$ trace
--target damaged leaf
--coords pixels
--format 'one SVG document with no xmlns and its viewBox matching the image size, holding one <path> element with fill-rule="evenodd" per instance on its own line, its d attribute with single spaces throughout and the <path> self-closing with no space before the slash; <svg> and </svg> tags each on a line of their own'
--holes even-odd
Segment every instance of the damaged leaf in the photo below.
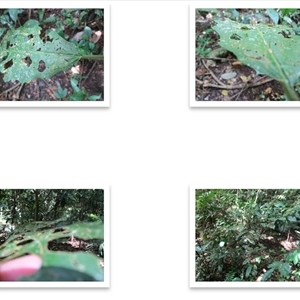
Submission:
<svg viewBox="0 0 300 300">
<path fill-rule="evenodd" d="M 223 21 L 217 21 L 217 25 L 212 28 L 220 35 L 220 46 L 235 54 L 239 61 L 252 68 L 259 74 L 263 74 L 273 78 L 280 82 L 289 100 L 299 100 L 294 90 L 294 85 L 298 82 L 300 73 L 300 59 L 299 55 L 300 41 L 300 36 L 293 34 L 291 27 L 280 25 L 269 25 L 265 24 L 247 25 L 247 30 L 244 29 L 243 25 L 237 22 L 226 19 Z M 286 34 L 288 32 L 292 38 L 288 38 Z"/>
<path fill-rule="evenodd" d="M 50 31 L 46 37 L 45 43 L 40 37 L 41 27 L 38 26 L 38 21 L 34 20 L 29 20 L 22 26 L 16 29 L 10 29 L 3 38 L 0 47 L 0 72 L 5 74 L 4 77 L 4 81 L 17 80 L 22 83 L 25 83 L 37 78 L 49 78 L 62 71 L 66 70 L 76 63 L 80 58 L 84 57 L 81 51 L 76 45 L 65 40 L 54 31 Z M 97 55 L 94 55 L 95 59 L 99 59 Z M 89 58 L 94 59 L 90 54 Z"/>
</svg>

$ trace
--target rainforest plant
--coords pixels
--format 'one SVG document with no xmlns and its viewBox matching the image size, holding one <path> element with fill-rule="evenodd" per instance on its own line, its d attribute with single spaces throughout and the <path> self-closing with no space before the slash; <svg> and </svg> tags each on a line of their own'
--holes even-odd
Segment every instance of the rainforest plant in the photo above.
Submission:
<svg viewBox="0 0 300 300">
<path fill-rule="evenodd" d="M 42 39 L 41 36 L 41 28 L 37 20 L 28 20 L 23 26 L 16 28 L 11 28 L 6 31 L 0 31 L 0 72 L 5 74 L 3 78 L 5 82 L 12 80 L 17 80 L 22 83 L 29 82 L 34 79 L 41 78 L 47 79 L 53 76 L 59 72 L 65 71 L 76 63 L 79 59 L 103 59 L 103 55 L 93 55 L 86 52 L 83 48 L 78 45 L 67 41 L 63 38 L 54 30 L 49 30 Z"/>
<path fill-rule="evenodd" d="M 213 28 L 220 36 L 220 46 L 235 54 L 239 61 L 252 68 L 259 74 L 264 74 L 280 82 L 288 100 L 300 100 L 294 89 L 295 84 L 299 82 L 300 69 L 299 58 L 300 36 L 296 34 L 292 27 L 285 25 L 259 24 L 244 24 L 228 19 L 223 20 L 218 20 Z"/>
</svg>

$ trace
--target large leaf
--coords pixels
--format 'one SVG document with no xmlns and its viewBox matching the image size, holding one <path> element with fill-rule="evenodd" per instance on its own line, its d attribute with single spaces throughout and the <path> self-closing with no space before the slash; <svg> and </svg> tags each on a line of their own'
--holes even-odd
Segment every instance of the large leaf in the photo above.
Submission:
<svg viewBox="0 0 300 300">
<path fill-rule="evenodd" d="M 217 31 L 220 36 L 220 46 L 234 53 L 240 61 L 252 68 L 259 74 L 264 74 L 277 80 L 286 85 L 293 87 L 298 80 L 300 73 L 300 58 L 299 54 L 300 44 L 300 36 L 294 34 L 290 36 L 292 29 L 289 27 L 281 25 L 270 25 L 264 24 L 246 25 L 227 19 L 223 21 L 218 21 L 216 26 L 212 28 Z M 288 99 L 292 101 L 297 99 Z"/>
<path fill-rule="evenodd" d="M 42 267 L 39 271 L 29 276 L 25 276 L 20 278 L 19 281 L 97 281 L 96 279 L 89 275 L 78 271 L 60 267 Z"/>
<path fill-rule="evenodd" d="M 25 278 L 22 280 L 51 281 L 69 281 L 73 280 L 88 281 L 104 281 L 104 270 L 100 263 L 99 258 L 95 255 L 90 253 L 86 253 L 82 251 L 67 252 L 61 251 L 52 251 L 48 249 L 48 243 L 51 241 L 72 236 L 84 240 L 95 239 L 103 240 L 104 236 L 104 227 L 102 221 L 90 222 L 79 222 L 67 225 L 68 221 L 61 219 L 48 222 L 33 222 L 22 226 L 14 231 L 14 233 L 5 243 L 0 246 L 0 258 L 4 261 L 12 259 L 29 253 L 38 255 L 42 257 L 43 267 L 41 271 L 34 275 Z"/>
<path fill-rule="evenodd" d="M 50 222 L 35 222 L 25 225 L 20 228 L 15 230 L 14 234 L 3 244 L 0 247 L 0 258 L 11 259 L 27 253 L 32 253 L 43 256 L 49 252 L 51 252 L 48 248 L 48 242 L 54 240 L 74 236 L 80 239 L 104 239 L 104 227 L 101 221 L 88 223 L 80 222 L 69 225 L 59 224 L 57 226 L 57 220 Z"/>
<path fill-rule="evenodd" d="M 4 81 L 17 80 L 22 83 L 28 82 L 36 78 L 49 78 L 57 73 L 68 69 L 82 57 L 80 50 L 73 44 L 65 40 L 54 31 L 50 31 L 46 37 L 50 39 L 44 42 L 40 37 L 41 28 L 38 26 L 38 22 L 35 20 L 29 20 L 22 26 L 16 29 L 10 29 L 3 38 L 0 47 L 0 72 L 5 73 Z"/>
</svg>

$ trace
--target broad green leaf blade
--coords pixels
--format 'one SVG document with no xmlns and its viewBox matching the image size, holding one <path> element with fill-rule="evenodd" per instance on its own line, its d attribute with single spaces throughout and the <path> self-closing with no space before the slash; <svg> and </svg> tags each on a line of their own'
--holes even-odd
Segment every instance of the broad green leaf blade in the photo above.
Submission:
<svg viewBox="0 0 300 300">
<path fill-rule="evenodd" d="M 79 271 L 92 276 L 95 280 L 99 281 L 103 281 L 104 275 L 104 271 L 100 264 L 99 258 L 93 254 L 81 252 L 66 252 L 58 251 L 56 252 L 50 252 L 46 253 L 43 257 L 43 266 L 48 267 L 60 267 Z"/>
<path fill-rule="evenodd" d="M 88 100 L 93 101 L 99 100 L 101 98 L 101 94 L 97 95 L 92 95 L 87 98 Z"/>
<path fill-rule="evenodd" d="M 5 73 L 4 81 L 17 80 L 22 83 L 28 82 L 37 78 L 49 78 L 53 76 L 57 73 L 68 69 L 79 60 L 82 56 L 77 47 L 72 43 L 68 42 L 61 37 L 54 31 L 50 31 L 48 35 L 49 40 L 45 42 L 39 36 L 41 29 L 38 25 L 38 22 L 34 20 L 28 20 L 23 26 L 16 29 L 10 29 L 4 37 L 0 46 L 0 72 Z"/>
<path fill-rule="evenodd" d="M 245 276 L 246 278 L 249 277 L 250 274 L 252 270 L 253 266 L 252 264 L 249 264 L 245 273 Z"/>
<path fill-rule="evenodd" d="M 18 14 L 23 12 L 23 9 L 8 9 L 8 12 L 11 18 L 15 23 L 17 19 L 18 18 Z"/>
<path fill-rule="evenodd" d="M 291 39 L 284 36 L 284 32 L 293 30 L 289 27 L 281 25 L 276 26 L 263 24 L 251 25 L 246 25 L 227 19 L 223 21 L 218 21 L 216 26 L 212 28 L 217 31 L 220 36 L 220 46 L 234 53 L 240 61 L 252 68 L 259 74 L 264 74 L 277 80 L 286 85 L 293 86 L 298 81 L 300 73 L 300 58 L 299 54 L 300 44 L 300 36 L 293 34 Z"/>
<path fill-rule="evenodd" d="M 66 238 L 72 236 L 82 239 L 104 239 L 104 225 L 99 221 L 86 223 L 82 222 L 75 223 L 67 226 L 57 226 L 57 220 L 52 222 L 34 222 L 15 230 L 14 235 L 3 244 L 0 247 L 0 259 L 11 259 L 27 253 L 37 254 L 43 257 L 47 253 L 49 252 L 48 247 L 48 242 L 54 240 L 61 238 Z"/>
<path fill-rule="evenodd" d="M 269 16 L 274 23 L 275 24 L 277 25 L 279 20 L 279 16 L 278 12 L 274 9 L 266 9 Z"/>
<path fill-rule="evenodd" d="M 87 274 L 80 272 L 79 271 L 66 268 L 58 267 L 42 267 L 39 271 L 29 276 L 25 276 L 21 277 L 18 281 L 96 281 L 93 277 Z"/>
</svg>

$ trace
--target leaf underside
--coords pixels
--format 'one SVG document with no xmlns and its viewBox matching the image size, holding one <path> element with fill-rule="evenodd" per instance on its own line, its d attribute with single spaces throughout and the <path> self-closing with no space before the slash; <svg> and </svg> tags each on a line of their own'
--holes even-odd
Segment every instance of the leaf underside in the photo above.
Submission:
<svg viewBox="0 0 300 300">
<path fill-rule="evenodd" d="M 235 54 L 240 61 L 252 68 L 259 74 L 264 74 L 292 87 L 298 81 L 300 73 L 300 58 L 299 54 L 300 44 L 300 36 L 292 34 L 287 37 L 285 33 L 291 33 L 291 27 L 280 25 L 276 25 L 278 26 L 262 24 L 250 25 L 246 25 L 228 19 L 218 22 L 213 28 L 220 36 L 220 46 Z"/>
<path fill-rule="evenodd" d="M 34 20 L 29 20 L 22 26 L 16 29 L 10 29 L 3 38 L 0 47 L 0 72 L 5 74 L 4 81 L 17 80 L 22 83 L 28 82 L 37 78 L 49 78 L 62 71 L 66 70 L 76 63 L 82 56 L 77 47 L 73 44 L 65 40 L 54 31 L 49 31 L 47 40 L 45 43 L 40 37 L 41 27 L 38 26 L 38 22 Z"/>
</svg>

